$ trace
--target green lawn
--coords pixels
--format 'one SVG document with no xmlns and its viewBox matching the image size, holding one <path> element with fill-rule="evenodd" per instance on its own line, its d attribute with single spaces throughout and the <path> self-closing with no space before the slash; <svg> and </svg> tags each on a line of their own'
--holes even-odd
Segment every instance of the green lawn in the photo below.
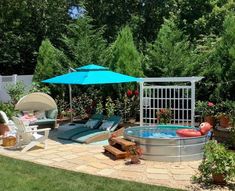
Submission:
<svg viewBox="0 0 235 191">
<path fill-rule="evenodd" d="M 162 191 L 172 191 L 178 189 L 173 189 L 164 187 L 148 185 L 140 183 L 133 182 L 114 179 L 101 177 L 80 173 L 63 170 L 44 166 L 24 161 L 12 159 L 7 157 L 0 156 L 0 190 L 13 191 L 59 191 L 81 191 L 119 191 L 121 190 L 126 191 L 155 191 L 153 190 Z"/>
</svg>

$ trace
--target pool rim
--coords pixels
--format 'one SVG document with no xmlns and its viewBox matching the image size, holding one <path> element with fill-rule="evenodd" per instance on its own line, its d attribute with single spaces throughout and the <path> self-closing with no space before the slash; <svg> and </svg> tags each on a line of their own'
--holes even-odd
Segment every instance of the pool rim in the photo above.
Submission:
<svg viewBox="0 0 235 191">
<path fill-rule="evenodd" d="M 158 125 L 166 127 L 168 126 L 172 126 L 185 127 L 181 129 L 197 129 L 195 130 L 199 129 L 191 126 L 177 125 L 170 124 L 168 125 L 158 124 L 154 125 L 156 126 L 134 126 L 126 128 L 123 133 L 124 135 L 124 137 L 128 137 L 129 139 L 131 137 L 139 139 L 150 139 L 148 140 L 157 139 L 171 140 L 174 139 L 174 140 L 181 139 L 194 139 L 206 137 L 208 135 L 203 135 L 195 137 L 169 137 L 165 138 L 159 137 L 143 137 L 130 135 L 126 132 L 131 129 L 144 128 L 153 128 L 157 126 Z M 191 127 L 192 128 L 187 128 L 187 127 Z M 169 127 L 168 129 L 170 129 Z"/>
</svg>

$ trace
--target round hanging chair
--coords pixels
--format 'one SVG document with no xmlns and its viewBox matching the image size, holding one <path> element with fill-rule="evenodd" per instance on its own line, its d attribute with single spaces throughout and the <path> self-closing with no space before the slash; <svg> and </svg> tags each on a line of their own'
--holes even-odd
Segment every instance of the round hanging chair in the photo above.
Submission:
<svg viewBox="0 0 235 191">
<path fill-rule="evenodd" d="M 36 93 L 31 93 L 21 98 L 15 106 L 15 109 L 21 111 L 45 111 L 55 109 L 57 109 L 57 106 L 55 101 L 52 97 L 47 94 L 39 92 L 34 92 Z"/>
</svg>

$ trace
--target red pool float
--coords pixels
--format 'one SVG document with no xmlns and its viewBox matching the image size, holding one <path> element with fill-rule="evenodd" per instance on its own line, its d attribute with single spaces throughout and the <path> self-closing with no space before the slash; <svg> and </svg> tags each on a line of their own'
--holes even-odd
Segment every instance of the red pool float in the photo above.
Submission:
<svg viewBox="0 0 235 191">
<path fill-rule="evenodd" d="M 204 123 L 201 123 L 199 129 L 200 127 L 200 131 L 202 135 L 204 135 L 208 133 L 212 128 L 213 127 L 210 123 L 206 122 L 202 122 Z"/>
<path fill-rule="evenodd" d="M 193 129 L 180 129 L 176 131 L 177 135 L 181 137 L 197 137 L 202 136 L 202 133 L 200 131 Z"/>
</svg>

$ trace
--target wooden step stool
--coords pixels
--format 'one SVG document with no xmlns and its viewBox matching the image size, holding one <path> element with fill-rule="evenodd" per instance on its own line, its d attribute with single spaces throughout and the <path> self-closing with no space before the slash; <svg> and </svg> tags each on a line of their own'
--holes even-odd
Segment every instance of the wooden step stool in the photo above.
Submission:
<svg viewBox="0 0 235 191">
<path fill-rule="evenodd" d="M 115 158 L 116 159 L 123 159 L 128 157 L 129 156 L 129 152 L 128 151 L 129 147 L 137 145 L 133 142 L 131 142 L 121 138 L 111 138 L 110 142 L 112 142 L 112 145 L 110 145 L 104 146 L 105 152 L 111 153 Z"/>
</svg>

